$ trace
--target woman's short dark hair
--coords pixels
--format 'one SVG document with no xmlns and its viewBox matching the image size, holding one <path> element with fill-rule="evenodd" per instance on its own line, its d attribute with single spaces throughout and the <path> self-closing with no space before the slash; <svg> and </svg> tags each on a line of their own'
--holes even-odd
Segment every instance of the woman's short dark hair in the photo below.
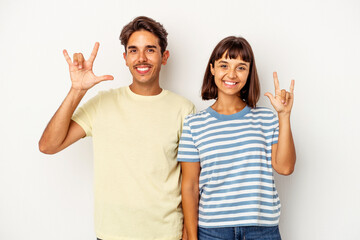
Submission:
<svg viewBox="0 0 360 240">
<path fill-rule="evenodd" d="M 161 54 L 163 54 L 166 49 L 167 45 L 167 38 L 168 32 L 164 29 L 163 25 L 158 22 L 157 22 L 151 18 L 144 16 L 139 16 L 125 26 L 124 26 L 122 30 L 119 38 L 126 51 L 127 44 L 130 37 L 133 33 L 137 31 L 144 30 L 148 31 L 155 35 L 159 40 L 159 45 L 161 49 Z"/>
<path fill-rule="evenodd" d="M 241 37 L 229 36 L 220 41 L 215 48 L 212 53 L 209 60 L 205 73 L 203 81 L 201 95 L 203 100 L 218 99 L 218 89 L 215 83 L 214 78 L 211 72 L 210 63 L 214 68 L 215 61 L 223 57 L 233 59 L 240 57 L 243 61 L 251 63 L 250 64 L 249 74 L 245 85 L 240 92 L 240 96 L 250 107 L 255 108 L 260 96 L 260 85 L 257 72 L 256 67 L 254 56 L 252 49 L 250 45 L 245 39 Z"/>
</svg>

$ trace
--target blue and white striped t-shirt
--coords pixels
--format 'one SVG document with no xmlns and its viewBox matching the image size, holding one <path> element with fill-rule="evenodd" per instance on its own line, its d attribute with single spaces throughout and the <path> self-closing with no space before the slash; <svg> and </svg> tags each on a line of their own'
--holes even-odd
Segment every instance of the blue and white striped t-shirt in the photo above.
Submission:
<svg viewBox="0 0 360 240">
<path fill-rule="evenodd" d="M 247 106 L 241 111 L 231 115 L 219 114 L 210 107 L 196 114 L 190 115 L 185 119 L 178 152 L 178 162 L 200 162 L 201 168 L 199 182 L 200 197 L 199 204 L 199 217 L 198 223 L 200 227 L 210 228 L 219 227 L 250 226 L 271 226 L 278 225 L 280 213 L 280 201 L 275 186 L 271 161 L 271 153 L 272 145 L 278 142 L 278 120 L 276 115 L 269 109 L 261 107 L 253 108 Z"/>
</svg>

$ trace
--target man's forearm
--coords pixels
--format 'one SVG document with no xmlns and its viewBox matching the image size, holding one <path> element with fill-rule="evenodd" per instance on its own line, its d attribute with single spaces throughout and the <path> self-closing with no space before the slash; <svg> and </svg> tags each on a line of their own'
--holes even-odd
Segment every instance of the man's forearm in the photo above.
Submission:
<svg viewBox="0 0 360 240">
<path fill-rule="evenodd" d="M 86 93 L 86 90 L 78 90 L 71 88 L 68 94 L 59 108 L 50 121 L 45 129 L 41 138 L 39 142 L 39 148 L 41 152 L 50 154 L 57 152 L 57 150 L 65 140 L 68 133 L 72 115 L 79 104 L 81 100 Z"/>
</svg>

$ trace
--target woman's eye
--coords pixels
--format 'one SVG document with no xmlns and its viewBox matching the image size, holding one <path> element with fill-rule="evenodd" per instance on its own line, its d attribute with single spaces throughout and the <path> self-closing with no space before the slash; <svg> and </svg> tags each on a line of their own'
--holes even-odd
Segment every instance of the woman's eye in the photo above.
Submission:
<svg viewBox="0 0 360 240">
<path fill-rule="evenodd" d="M 243 70 L 247 70 L 243 67 L 238 67 L 238 70 L 242 71 Z"/>
<path fill-rule="evenodd" d="M 228 66 L 223 64 L 219 66 L 221 67 L 219 68 L 226 68 Z"/>
</svg>

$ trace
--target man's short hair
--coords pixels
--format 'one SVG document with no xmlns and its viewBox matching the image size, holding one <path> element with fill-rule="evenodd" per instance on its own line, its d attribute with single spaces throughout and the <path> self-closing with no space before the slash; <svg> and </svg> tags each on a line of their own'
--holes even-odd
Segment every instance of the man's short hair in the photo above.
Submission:
<svg viewBox="0 0 360 240">
<path fill-rule="evenodd" d="M 159 40 L 159 45 L 161 49 L 161 54 L 163 54 L 166 49 L 167 45 L 167 38 L 168 32 L 164 29 L 163 25 L 158 22 L 157 22 L 151 18 L 144 16 L 139 16 L 125 26 L 124 26 L 122 30 L 119 38 L 121 42 L 121 44 L 125 46 L 125 51 L 126 53 L 127 44 L 130 37 L 134 32 L 142 30 L 148 31 L 155 35 Z"/>
</svg>

